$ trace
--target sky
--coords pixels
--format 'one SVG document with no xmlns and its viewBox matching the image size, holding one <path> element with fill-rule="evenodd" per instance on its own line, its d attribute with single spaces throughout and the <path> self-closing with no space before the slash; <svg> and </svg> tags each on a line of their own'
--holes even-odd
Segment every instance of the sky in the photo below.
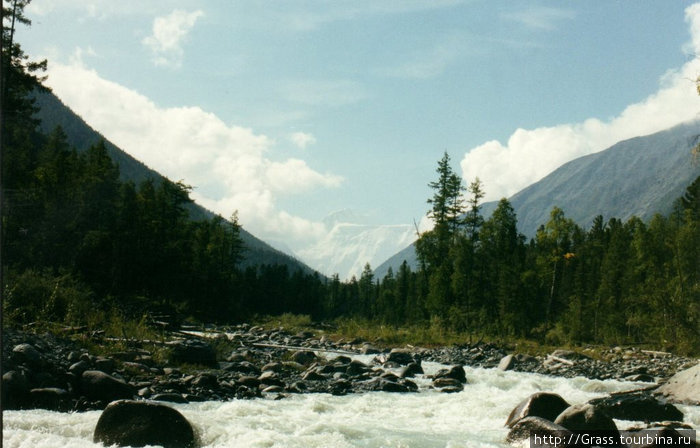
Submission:
<svg viewBox="0 0 700 448">
<path fill-rule="evenodd" d="M 385 226 L 424 222 L 437 162 L 446 151 L 467 185 L 477 177 L 483 182 L 487 201 L 510 196 L 573 158 L 599 151 L 623 139 L 652 133 L 698 117 L 700 101 L 693 82 L 700 74 L 700 6 L 687 1 L 649 0 L 638 2 L 606 0 L 587 1 L 369 0 L 33 0 L 25 12 L 34 23 L 16 35 L 30 57 L 49 59 L 48 84 L 62 101 L 112 142 L 167 177 L 192 185 L 194 200 L 227 218 L 236 209 L 243 227 L 260 238 L 301 254 L 323 241 L 331 230 L 323 218 L 339 211 L 364 225 Z"/>
</svg>

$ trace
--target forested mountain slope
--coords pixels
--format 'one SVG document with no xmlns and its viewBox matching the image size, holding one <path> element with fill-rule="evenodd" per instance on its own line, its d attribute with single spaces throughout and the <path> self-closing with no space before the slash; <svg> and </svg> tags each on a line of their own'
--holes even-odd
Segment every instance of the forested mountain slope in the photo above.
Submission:
<svg viewBox="0 0 700 448">
<path fill-rule="evenodd" d="M 683 194 L 684 190 L 700 173 L 700 166 L 692 161 L 691 150 L 700 140 L 700 121 L 693 121 L 651 135 L 637 137 L 620 142 L 603 151 L 576 159 L 563 165 L 547 176 L 517 193 L 509 199 L 517 215 L 519 231 L 529 238 L 534 237 L 539 226 L 547 222 L 550 212 L 554 206 L 561 208 L 569 218 L 585 228 L 589 227 L 596 216 L 601 215 L 606 219 L 615 217 L 625 221 L 634 215 L 646 221 L 656 213 L 669 214 L 674 200 Z M 413 244 L 398 253 L 376 268 L 375 274 L 382 278 L 390 267 L 395 271 L 405 259 L 413 269 L 418 266 Z M 487 218 L 497 206 L 497 201 L 483 204 L 482 212 Z"/>
<path fill-rule="evenodd" d="M 159 179 L 163 176 L 128 154 L 106 139 L 63 103 L 52 92 L 35 92 L 36 104 L 39 109 L 36 117 L 41 120 L 41 130 L 47 134 L 59 125 L 64 130 L 68 138 L 68 142 L 79 151 L 84 151 L 92 145 L 101 139 L 105 139 L 105 145 L 110 156 L 119 166 L 121 180 L 132 181 L 137 185 L 148 178 Z M 246 247 L 245 258 L 242 264 L 246 266 L 267 264 L 272 265 L 285 265 L 292 272 L 299 269 L 310 274 L 313 270 L 298 260 L 270 246 L 242 228 L 241 237 Z M 189 208 L 190 217 L 194 220 L 213 217 L 213 213 L 193 202 Z"/>
</svg>

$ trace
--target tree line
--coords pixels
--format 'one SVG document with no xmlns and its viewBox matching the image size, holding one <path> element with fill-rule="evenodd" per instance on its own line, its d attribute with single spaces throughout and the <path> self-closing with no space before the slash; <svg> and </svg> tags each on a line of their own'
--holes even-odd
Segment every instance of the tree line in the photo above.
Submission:
<svg viewBox="0 0 700 448">
<path fill-rule="evenodd" d="M 477 179 L 465 190 L 458 175 L 450 167 L 449 157 L 446 153 L 437 166 L 438 180 L 429 184 L 435 194 L 428 200 L 434 227 L 421 235 L 415 245 L 420 265 L 414 274 L 404 262 L 396 274 L 391 271 L 382 279 L 374 279 L 368 266 L 358 281 L 345 285 L 356 306 L 349 308 L 344 297 L 335 302 L 346 306 L 339 314 L 350 312 L 398 325 L 419 321 L 437 323 L 447 328 L 481 337 L 485 335 L 503 339 L 528 338 L 556 344 L 607 343 L 644 343 L 693 351 L 700 345 L 700 176 L 676 202 L 670 216 L 655 215 L 648 223 L 634 217 L 625 222 L 615 218 L 596 217 L 588 230 L 584 229 L 566 216 L 560 208 L 554 207 L 547 222 L 540 226 L 535 237 L 529 241 L 517 231 L 517 215 L 508 200 L 503 198 L 487 220 L 480 213 L 480 201 L 484 194 L 481 182 Z"/>
<path fill-rule="evenodd" d="M 687 188 L 669 216 L 658 215 L 649 221 L 597 217 L 589 229 L 581 228 L 556 207 L 529 242 L 517 229 L 517 215 L 508 200 L 502 199 L 490 217 L 482 217 L 483 184 L 477 179 L 464 188 L 461 177 L 452 170 L 447 153 L 437 164 L 437 179 L 429 184 L 434 194 L 428 199 L 434 228 L 420 235 L 415 245 L 420 265 L 414 269 L 406 263 L 377 279 L 368 264 L 359 277 L 342 282 L 337 274 L 329 278 L 276 265 L 240 266 L 246 254 L 236 215 L 193 220 L 188 213 L 190 186 L 165 179 L 148 179 L 138 184 L 120 181 L 119 168 L 110 158 L 103 142 L 97 142 L 83 153 L 70 146 L 65 132 L 58 127 L 46 136 L 39 131 L 31 91 L 42 88 L 40 73 L 46 62 L 29 62 L 8 28 L 3 28 L 2 119 L 2 234 L 3 314 L 9 320 L 23 324 L 39 320 L 81 325 L 116 311 L 135 318 L 158 310 L 209 322 L 234 323 L 258 314 L 298 313 L 320 320 L 350 317 L 392 326 L 433 325 L 478 337 L 509 339 L 526 338 L 555 344 L 608 343 L 643 343 L 690 352 L 700 346 L 700 178 Z M 29 24 L 22 14 L 23 2 L 13 11 L 4 11 Z"/>
</svg>

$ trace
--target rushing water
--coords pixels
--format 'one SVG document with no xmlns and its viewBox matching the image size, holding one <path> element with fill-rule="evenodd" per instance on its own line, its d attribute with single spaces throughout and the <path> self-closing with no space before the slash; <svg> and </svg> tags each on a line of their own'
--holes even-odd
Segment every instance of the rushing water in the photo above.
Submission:
<svg viewBox="0 0 700 448">
<path fill-rule="evenodd" d="M 196 427 L 203 447 L 324 447 L 385 447 L 408 448 L 506 447 L 504 422 L 510 412 L 521 400 L 538 391 L 556 392 L 573 405 L 613 392 L 638 388 L 641 384 L 608 380 L 603 381 L 580 378 L 566 379 L 533 374 L 501 371 L 495 369 L 465 368 L 469 383 L 461 393 L 447 394 L 429 389 L 429 379 L 417 377 L 421 392 L 403 394 L 380 392 L 334 396 L 323 394 L 293 395 L 281 400 L 269 398 L 223 402 L 210 402 L 173 405 Z M 92 441 L 93 430 L 100 415 L 99 411 L 80 413 L 58 413 L 40 410 L 10 411 L 4 413 L 3 446 L 13 448 L 97 447 Z M 686 416 L 685 421 L 696 429 L 700 427 L 700 407 L 680 406 Z M 441 365 L 424 362 L 426 374 L 436 371 Z M 630 427 L 631 422 L 617 421 L 621 429 Z"/>
</svg>

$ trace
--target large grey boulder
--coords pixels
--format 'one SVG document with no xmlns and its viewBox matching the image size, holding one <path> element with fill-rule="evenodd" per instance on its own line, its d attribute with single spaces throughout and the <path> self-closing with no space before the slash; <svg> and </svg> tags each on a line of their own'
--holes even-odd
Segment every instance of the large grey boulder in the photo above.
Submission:
<svg viewBox="0 0 700 448">
<path fill-rule="evenodd" d="M 194 448 L 197 444 L 195 432 L 189 421 L 179 412 L 173 408 L 162 404 L 142 401 L 121 400 L 110 403 L 105 409 L 98 420 L 94 433 L 93 439 L 95 443 L 101 443 L 107 446 L 115 445 L 125 447 L 161 446 L 165 448 Z"/>
<path fill-rule="evenodd" d="M 696 406 L 700 405 L 700 363 L 688 369 L 679 372 L 674 375 L 664 384 L 657 389 L 656 393 L 666 397 L 668 401 L 675 403 L 694 405 Z"/>
</svg>

